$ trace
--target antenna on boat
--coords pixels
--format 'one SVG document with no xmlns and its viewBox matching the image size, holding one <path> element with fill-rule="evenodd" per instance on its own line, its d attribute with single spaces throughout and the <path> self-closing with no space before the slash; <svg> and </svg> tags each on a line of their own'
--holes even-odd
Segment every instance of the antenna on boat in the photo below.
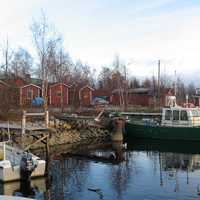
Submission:
<svg viewBox="0 0 200 200">
<path fill-rule="evenodd" d="M 177 82 L 176 69 L 175 71 L 175 75 L 174 88 L 174 94 L 176 97 L 177 91 Z"/>
<path fill-rule="evenodd" d="M 188 109 L 188 101 L 189 97 L 187 93 L 186 95 L 186 106 Z"/>
</svg>

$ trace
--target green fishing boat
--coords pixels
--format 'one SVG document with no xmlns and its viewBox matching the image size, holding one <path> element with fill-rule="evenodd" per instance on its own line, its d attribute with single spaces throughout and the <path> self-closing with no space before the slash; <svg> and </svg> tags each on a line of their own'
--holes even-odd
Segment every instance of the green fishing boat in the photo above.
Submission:
<svg viewBox="0 0 200 200">
<path fill-rule="evenodd" d="M 176 106 L 174 107 L 166 107 L 162 109 L 162 113 L 161 120 L 155 119 L 144 118 L 140 121 L 139 121 L 132 119 L 127 120 L 125 125 L 126 135 L 129 139 L 130 137 L 139 138 L 161 139 L 178 140 L 199 140 L 200 142 L 200 108 L 187 108 Z"/>
</svg>

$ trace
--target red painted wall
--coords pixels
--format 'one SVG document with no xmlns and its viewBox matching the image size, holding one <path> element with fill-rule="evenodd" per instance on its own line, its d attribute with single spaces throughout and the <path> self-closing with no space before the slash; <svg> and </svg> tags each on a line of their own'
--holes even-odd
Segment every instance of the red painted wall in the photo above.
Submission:
<svg viewBox="0 0 200 200">
<path fill-rule="evenodd" d="M 119 95 L 115 93 L 116 94 L 112 94 L 110 100 L 111 104 L 114 105 L 119 105 L 120 104 L 120 100 Z"/>
<path fill-rule="evenodd" d="M 24 105 L 31 105 L 32 101 L 33 98 L 39 96 L 40 96 L 41 92 L 41 89 L 33 85 L 29 85 L 29 86 L 21 88 L 21 95 L 20 93 L 21 99 L 21 104 Z M 30 96 L 28 96 L 28 91 L 32 91 L 31 93 L 33 94 Z"/>
<path fill-rule="evenodd" d="M 133 105 L 145 106 L 146 107 L 150 105 L 151 97 L 150 95 L 144 94 L 132 94 L 130 95 L 129 93 L 128 98 L 128 104 Z"/>
<path fill-rule="evenodd" d="M 59 108 L 62 104 L 63 101 L 63 105 L 68 105 L 69 100 L 68 99 L 68 93 L 69 89 L 68 86 L 67 86 L 63 84 L 57 84 L 52 86 L 51 85 L 49 93 L 50 97 L 49 96 L 50 100 L 50 105 L 55 106 L 59 106 Z"/>
<path fill-rule="evenodd" d="M 86 88 L 81 89 L 79 94 L 80 96 L 79 95 L 80 99 L 78 100 L 80 100 L 80 104 L 83 106 L 90 106 L 92 104 L 92 100 L 93 92 L 89 87 L 84 87 Z"/>
<path fill-rule="evenodd" d="M 128 100 L 128 104 L 131 105 L 145 106 L 146 107 L 151 105 L 152 100 L 152 96 L 145 94 L 129 94 L 127 98 Z M 120 103 L 120 99 L 118 94 L 112 94 L 111 99 L 111 104 L 115 105 L 119 105 Z"/>
</svg>

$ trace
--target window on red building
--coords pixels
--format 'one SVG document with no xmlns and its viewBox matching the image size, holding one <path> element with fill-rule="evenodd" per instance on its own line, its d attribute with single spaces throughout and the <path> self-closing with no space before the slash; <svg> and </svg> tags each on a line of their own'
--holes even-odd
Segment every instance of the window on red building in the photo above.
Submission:
<svg viewBox="0 0 200 200">
<path fill-rule="evenodd" d="M 33 97 L 33 90 L 32 89 L 28 89 L 27 92 L 27 99 L 32 99 Z"/>
</svg>

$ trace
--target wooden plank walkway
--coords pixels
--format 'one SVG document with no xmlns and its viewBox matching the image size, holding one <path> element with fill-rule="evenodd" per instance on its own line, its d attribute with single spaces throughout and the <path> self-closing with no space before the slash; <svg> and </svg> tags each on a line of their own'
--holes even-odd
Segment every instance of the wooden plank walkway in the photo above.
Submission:
<svg viewBox="0 0 200 200">
<path fill-rule="evenodd" d="M 16 123 L 12 124 L 7 125 L 9 124 L 8 123 L 0 122 L 0 129 L 7 129 L 9 128 L 11 130 L 20 130 L 18 131 L 22 130 L 22 126 L 21 125 Z M 37 126 L 39 125 L 33 124 L 34 125 L 27 124 L 26 129 L 28 131 L 43 131 L 48 130 L 48 128 L 41 126 Z"/>
<path fill-rule="evenodd" d="M 74 120 L 94 120 L 94 117 L 90 116 L 67 116 L 55 115 L 54 117 L 57 119 L 65 121 L 66 120 L 71 120 L 69 119 Z"/>
</svg>

